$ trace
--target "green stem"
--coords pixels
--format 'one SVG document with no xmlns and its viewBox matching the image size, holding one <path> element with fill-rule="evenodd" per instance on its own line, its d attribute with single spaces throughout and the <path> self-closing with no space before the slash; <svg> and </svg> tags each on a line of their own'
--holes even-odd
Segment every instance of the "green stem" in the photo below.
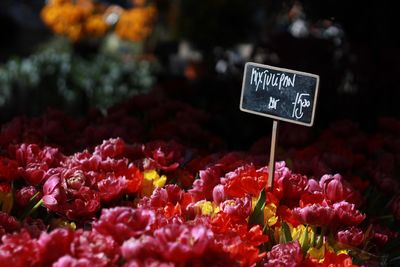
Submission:
<svg viewBox="0 0 400 267">
<path fill-rule="evenodd" d="M 43 199 L 40 199 L 33 207 L 23 214 L 22 213 L 21 220 L 23 220 L 24 219 L 36 211 L 43 203 Z"/>
<path fill-rule="evenodd" d="M 317 236 L 316 231 L 317 231 L 317 227 L 316 226 L 312 226 L 312 230 L 311 243 L 311 247 L 314 247 L 316 243 Z"/>
</svg>

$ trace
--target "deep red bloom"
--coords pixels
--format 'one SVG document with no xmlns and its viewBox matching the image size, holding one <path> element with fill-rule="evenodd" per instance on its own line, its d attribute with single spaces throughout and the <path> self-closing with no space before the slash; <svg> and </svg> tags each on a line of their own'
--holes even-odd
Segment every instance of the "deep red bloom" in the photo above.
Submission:
<svg viewBox="0 0 400 267">
<path fill-rule="evenodd" d="M 94 150 L 94 154 L 100 155 L 103 159 L 120 157 L 122 155 L 123 155 L 125 149 L 125 145 L 124 141 L 120 138 L 111 138 L 113 139 L 104 140 L 102 144 L 98 146 L 96 146 Z"/>
<path fill-rule="evenodd" d="M 297 227 L 298 225 L 302 223 L 297 216 L 294 215 L 292 210 L 286 206 L 282 205 L 280 205 L 277 210 L 276 215 L 280 218 L 284 220 L 286 222 L 292 224 L 293 227 Z"/>
<path fill-rule="evenodd" d="M 216 185 L 220 183 L 221 171 L 216 167 L 212 167 L 204 170 L 200 170 L 199 173 L 199 179 L 196 179 L 193 183 L 192 189 L 189 190 L 193 197 L 194 201 L 207 200 L 212 200 L 213 198 L 213 190 Z"/>
<path fill-rule="evenodd" d="M 13 155 L 18 163 L 22 168 L 21 174 L 29 184 L 38 184 L 43 181 L 45 172 L 50 168 L 58 167 L 60 163 L 65 157 L 59 152 L 57 148 L 47 147 L 47 146 L 41 149 L 38 145 L 34 144 L 22 144 L 19 146 L 10 146 L 10 154 Z"/>
<path fill-rule="evenodd" d="M 344 245 L 346 245 L 354 247 L 361 245 L 364 240 L 364 234 L 362 230 L 356 227 L 353 226 L 346 229 L 338 231 L 336 234 L 336 238 L 338 242 Z"/>
<path fill-rule="evenodd" d="M 311 193 L 305 192 L 307 193 L 302 194 L 299 204 L 299 205 L 301 208 L 305 207 L 309 205 L 316 204 L 320 204 L 327 205 L 325 198 L 325 197 L 322 193 L 314 192 L 316 193 Z"/>
<path fill-rule="evenodd" d="M 20 207 L 25 207 L 33 196 L 39 191 L 33 186 L 25 186 L 20 189 L 16 190 L 15 198 L 16 204 Z M 38 201 L 41 197 L 41 195 L 39 195 L 36 197 L 36 201 Z"/>
<path fill-rule="evenodd" d="M 284 244 L 279 244 L 274 246 L 271 251 L 267 253 L 266 262 L 264 263 L 264 267 L 292 266 L 296 266 L 302 262 L 303 256 L 300 245 L 298 241 L 295 241 Z"/>
<path fill-rule="evenodd" d="M 224 178 L 221 179 L 221 183 L 224 185 L 225 193 L 232 197 L 243 197 L 247 194 L 257 198 L 260 192 L 266 185 L 268 178 L 268 172 L 264 169 L 256 170 L 253 165 L 245 165 L 238 168 L 235 171 L 227 173 Z"/>
<path fill-rule="evenodd" d="M 1 238 L 2 242 L 0 246 L 0 266 L 8 266 L 19 267 L 34 266 L 40 262 L 40 249 L 38 244 L 36 240 L 32 240 L 28 232 L 23 230 L 18 233 L 5 235 Z"/>
<path fill-rule="evenodd" d="M 297 205 L 298 201 L 305 190 L 308 181 L 307 177 L 299 174 L 291 174 L 289 175 L 285 175 L 281 176 L 278 178 L 275 186 L 279 186 L 282 190 L 282 194 L 284 197 L 283 199 L 287 202 L 292 203 L 290 204 Z"/>
<path fill-rule="evenodd" d="M 244 239 L 246 242 L 252 245 L 257 247 L 266 242 L 270 239 L 269 238 L 267 235 L 264 235 L 263 231 L 260 225 L 253 225 L 249 230 Z"/>
<path fill-rule="evenodd" d="M 143 234 L 151 230 L 151 226 L 155 221 L 155 215 L 153 211 L 144 209 L 135 209 L 124 207 L 118 207 L 114 208 L 108 209 L 103 209 L 100 217 L 98 221 L 93 223 L 93 228 L 98 232 L 104 235 L 108 235 L 114 238 L 114 240 L 120 244 L 131 237 L 138 237 Z"/>
<path fill-rule="evenodd" d="M 260 253 L 259 249 L 255 246 L 250 243 L 242 241 L 239 237 L 235 237 L 225 238 L 225 240 L 222 236 L 222 240 L 218 240 L 222 243 L 224 251 L 228 252 L 233 259 L 239 262 L 241 266 L 252 266 L 263 257 L 265 253 Z"/>
<path fill-rule="evenodd" d="M 345 254 L 341 254 L 337 255 L 336 253 L 326 250 L 324 256 L 324 260 L 322 264 L 323 267 L 327 266 L 328 267 L 332 266 L 339 267 L 357 267 L 357 265 L 354 265 L 353 266 L 351 257 Z"/>
<path fill-rule="evenodd" d="M 398 233 L 391 230 L 386 226 L 377 224 L 379 225 L 373 225 L 372 232 L 372 239 L 376 245 L 377 244 L 379 246 L 383 246 L 392 240 L 399 237 L 399 235 Z"/>
<path fill-rule="evenodd" d="M 0 237 L 4 235 L 6 233 L 11 233 L 19 229 L 20 228 L 20 224 L 18 220 L 14 217 L 2 211 L 0 211 Z"/>
<path fill-rule="evenodd" d="M 184 150 L 182 146 L 177 143 L 173 141 L 168 143 L 161 141 L 155 141 L 146 144 L 142 147 L 143 152 L 147 158 L 145 159 L 144 164 L 144 169 L 161 169 L 165 171 L 172 171 L 177 169 L 183 161 L 183 156 Z"/>
<path fill-rule="evenodd" d="M 18 177 L 18 165 L 17 161 L 9 159 L 10 158 L 1 157 L 0 155 L 0 180 L 4 180 L 9 182 L 14 180 L 14 179 Z"/>
</svg>

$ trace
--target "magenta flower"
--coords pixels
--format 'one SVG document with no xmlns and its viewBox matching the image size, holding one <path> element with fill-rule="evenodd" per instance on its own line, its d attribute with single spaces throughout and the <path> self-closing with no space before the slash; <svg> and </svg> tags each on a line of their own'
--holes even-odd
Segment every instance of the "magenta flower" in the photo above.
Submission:
<svg viewBox="0 0 400 267">
<path fill-rule="evenodd" d="M 325 195 L 327 199 L 331 200 L 333 202 L 337 202 L 341 201 L 348 200 L 354 195 L 356 194 L 356 193 L 353 188 L 343 180 L 340 174 L 339 174 L 332 175 L 326 175 L 322 176 L 319 182 L 319 184 L 322 189 L 323 194 Z"/>
<path fill-rule="evenodd" d="M 65 255 L 57 260 L 52 266 L 53 267 L 91 267 L 96 266 L 97 262 L 91 259 L 81 258 L 83 259 L 78 259 L 73 257 L 69 255 Z"/>
<path fill-rule="evenodd" d="M 151 196 L 149 197 L 145 197 L 141 199 L 138 205 L 140 207 L 152 209 L 163 208 L 169 203 L 175 205 L 183 200 L 184 196 L 184 192 L 183 191 L 179 186 L 171 184 L 167 184 L 164 188 L 155 188 Z"/>
<path fill-rule="evenodd" d="M 354 247 L 361 245 L 364 240 L 364 234 L 362 230 L 356 227 L 353 226 L 346 229 L 338 231 L 336 234 L 336 238 L 338 242 L 344 245 L 346 245 Z"/>
<path fill-rule="evenodd" d="M 325 226 L 330 225 L 335 215 L 335 213 L 334 209 L 325 203 L 320 203 L 322 204 L 314 204 L 308 205 L 302 208 L 294 208 L 293 211 L 293 215 L 299 220 L 303 223 L 312 225 Z"/>
<path fill-rule="evenodd" d="M 119 248 L 118 244 L 114 241 L 112 237 L 102 235 L 94 231 L 89 231 L 77 230 L 74 234 L 74 239 L 70 247 L 70 254 L 77 259 L 87 259 L 93 264 L 92 266 L 106 267 L 107 266 L 115 266 L 119 258 Z"/>
<path fill-rule="evenodd" d="M 42 232 L 38 240 L 39 247 L 41 252 L 42 264 L 45 266 L 51 266 L 59 258 L 66 254 L 70 253 L 70 245 L 74 238 L 74 232 L 69 228 L 62 228 L 54 230 L 50 233 Z"/>
<path fill-rule="evenodd" d="M 303 260 L 303 256 L 300 245 L 297 240 L 289 243 L 275 245 L 267 254 L 266 261 L 263 266 L 265 267 L 288 266 L 296 266 L 300 264 Z"/>
<path fill-rule="evenodd" d="M 154 234 L 156 240 L 159 244 L 160 251 L 165 260 L 180 263 L 186 263 L 189 259 L 202 256 L 213 239 L 213 235 L 212 231 L 204 226 L 200 225 L 192 227 L 182 224 L 171 224 L 156 230 Z"/>
<path fill-rule="evenodd" d="M 118 198 L 123 194 L 124 190 L 127 186 L 127 182 L 124 176 L 115 176 L 115 174 L 111 173 L 110 173 L 104 178 L 97 182 L 97 185 L 99 193 L 100 199 L 105 202 L 117 199 Z"/>
<path fill-rule="evenodd" d="M 144 235 L 139 238 L 131 238 L 127 240 L 122 244 L 121 249 L 121 253 L 125 260 L 129 261 L 130 260 L 140 259 L 144 260 L 148 258 L 158 257 L 161 251 L 158 244 L 153 236 Z"/>
<path fill-rule="evenodd" d="M 217 204 L 219 204 L 227 199 L 228 197 L 225 192 L 224 187 L 223 185 L 219 184 L 215 186 L 213 190 L 213 201 Z"/>
<path fill-rule="evenodd" d="M 13 234 L 9 234 L 5 235 L 1 238 L 2 243 L 0 246 L 0 266 L 24 267 L 29 266 L 34 266 L 40 263 L 40 249 L 38 243 L 32 239 L 27 231 L 23 230 L 21 232 Z"/>
<path fill-rule="evenodd" d="M 332 222 L 334 226 L 354 226 L 359 224 L 364 220 L 366 216 L 356 209 L 354 204 L 349 203 L 345 201 L 341 201 L 343 202 L 334 203 L 333 206 L 335 213 L 335 218 L 333 222 Z"/>
<path fill-rule="evenodd" d="M 250 216 L 252 206 L 252 202 L 250 196 L 246 196 L 246 197 L 227 200 L 220 204 L 220 207 L 222 211 L 228 214 L 233 218 L 235 218 L 241 220 L 245 219 L 249 216 Z"/>
<path fill-rule="evenodd" d="M 108 235 L 114 238 L 115 241 L 121 244 L 126 240 L 132 237 L 138 237 L 147 232 L 151 230 L 151 228 L 155 221 L 155 215 L 153 211 L 144 209 L 135 209 L 124 207 L 118 207 L 114 208 L 108 209 L 103 209 L 100 217 L 98 221 L 93 223 L 94 230 L 104 235 Z"/>
<path fill-rule="evenodd" d="M 314 179 L 310 178 L 311 179 L 308 179 L 306 190 L 307 191 L 313 194 L 316 193 L 320 193 L 322 192 L 322 188 L 320 187 L 319 182 Z"/>
<path fill-rule="evenodd" d="M 10 148 L 10 152 L 15 158 L 18 163 L 22 168 L 21 170 L 21 174 L 29 184 L 38 184 L 42 182 L 44 178 L 45 172 L 50 168 L 58 167 L 60 163 L 64 158 L 64 157 L 56 148 L 46 147 L 42 149 L 36 144 L 22 144 L 19 146 L 14 146 Z"/>
<path fill-rule="evenodd" d="M 144 266 L 159 267 L 176 267 L 176 264 L 169 262 L 160 261 L 160 260 L 149 257 L 149 258 L 144 259 L 142 260 L 138 259 L 134 259 L 129 261 L 122 266 L 124 267 L 140 267 Z"/>
<path fill-rule="evenodd" d="M 67 218 L 72 219 L 83 218 L 92 216 L 100 207 L 100 200 L 98 192 L 90 189 L 90 187 L 93 183 L 93 179 L 89 175 L 85 175 L 81 170 L 73 168 L 71 169 L 58 168 L 49 170 L 48 174 L 49 176 L 43 187 L 43 203 L 50 211 L 57 212 L 65 215 Z"/>
</svg>

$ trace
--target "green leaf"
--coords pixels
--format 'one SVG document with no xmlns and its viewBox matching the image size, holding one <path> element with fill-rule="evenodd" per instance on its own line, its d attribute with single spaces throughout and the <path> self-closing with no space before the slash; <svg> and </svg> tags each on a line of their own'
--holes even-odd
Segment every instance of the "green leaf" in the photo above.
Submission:
<svg viewBox="0 0 400 267">
<path fill-rule="evenodd" d="M 252 226 L 258 224 L 263 227 L 264 227 L 264 209 L 266 201 L 266 195 L 265 188 L 261 191 L 254 209 L 252 214 L 250 216 L 249 221 L 249 225 Z"/>
<path fill-rule="evenodd" d="M 286 222 L 282 221 L 281 223 L 282 225 L 282 229 L 280 235 L 280 242 L 282 243 L 286 243 L 292 241 L 292 238 L 289 226 L 288 225 Z"/>
<path fill-rule="evenodd" d="M 37 192 L 34 196 L 32 196 L 25 208 L 20 217 L 20 220 L 22 220 L 31 214 L 38 209 L 43 202 L 42 199 L 38 200 L 37 199 L 37 198 L 40 193 L 41 192 Z"/>
</svg>

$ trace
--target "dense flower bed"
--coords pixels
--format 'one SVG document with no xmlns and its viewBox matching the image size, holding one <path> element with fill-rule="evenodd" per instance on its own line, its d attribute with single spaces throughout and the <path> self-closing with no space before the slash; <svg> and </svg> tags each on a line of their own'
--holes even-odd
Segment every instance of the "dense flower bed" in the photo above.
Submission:
<svg viewBox="0 0 400 267">
<path fill-rule="evenodd" d="M 0 134 L 0 233 L 0 266 L 343 266 L 372 265 L 382 263 L 395 264 L 398 253 L 398 232 L 392 230 L 400 218 L 400 200 L 396 195 L 399 189 L 397 180 L 399 157 L 399 121 L 387 119 L 380 121 L 385 130 L 378 134 L 367 135 L 350 123 L 344 123 L 324 132 L 311 146 L 294 148 L 283 153 L 289 159 L 275 163 L 274 190 L 268 192 L 265 188 L 269 173 L 264 154 L 256 152 L 259 145 L 255 145 L 251 153 L 235 152 L 220 152 L 222 140 L 207 130 L 208 115 L 184 104 L 152 96 L 141 96 L 110 110 L 106 117 L 93 113 L 82 119 L 73 119 L 61 113 L 52 111 L 38 118 L 17 118 L 2 127 Z M 296 132 L 292 140 L 306 135 Z M 286 136 L 281 143 L 290 143 Z M 377 211 L 374 205 L 383 205 Z"/>
</svg>

